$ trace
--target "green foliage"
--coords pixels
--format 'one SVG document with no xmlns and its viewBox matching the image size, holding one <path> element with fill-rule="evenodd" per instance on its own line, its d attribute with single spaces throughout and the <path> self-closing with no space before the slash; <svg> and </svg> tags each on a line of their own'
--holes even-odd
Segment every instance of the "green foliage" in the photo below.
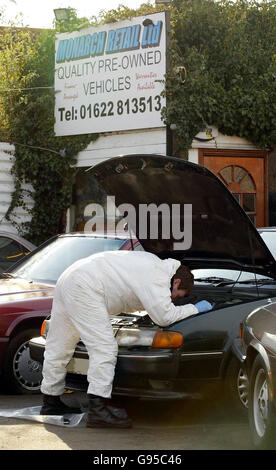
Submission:
<svg viewBox="0 0 276 470">
<path fill-rule="evenodd" d="M 225 0 L 217 2 L 213 0 L 187 0 L 185 3 L 175 0 L 171 12 L 171 23 L 172 27 L 170 55 L 170 69 L 166 82 L 167 107 L 163 114 L 166 123 L 178 125 L 176 132 L 178 140 L 186 149 L 190 147 L 193 137 L 208 124 L 216 125 L 222 133 L 246 138 L 261 148 L 274 148 L 276 143 L 276 123 L 275 106 L 276 90 L 275 86 L 276 70 L 275 54 L 276 38 L 276 15 L 275 2 L 261 2 L 237 0 L 236 2 Z M 185 77 L 184 84 L 177 72 L 179 66 L 185 67 Z"/>
<path fill-rule="evenodd" d="M 1 131 L 0 140 L 15 144 L 15 157 L 12 171 L 15 181 L 15 190 L 12 196 L 12 201 L 5 217 L 16 225 L 21 234 L 37 245 L 53 235 L 64 231 L 64 213 L 71 203 L 72 187 L 76 170 L 75 166 L 78 152 L 86 148 L 89 143 L 98 137 L 94 134 L 64 137 L 56 137 L 54 133 L 54 65 L 55 31 L 48 31 L 40 32 L 14 27 L 5 28 L 1 36 L 0 53 L 0 113 Z M 28 210 L 24 202 L 24 197 L 27 193 L 25 183 L 30 183 L 33 189 L 30 194 L 34 202 L 33 208 L 30 210 L 31 222 L 16 224 L 13 210 L 20 206 Z"/>
<path fill-rule="evenodd" d="M 189 149 L 195 135 L 209 125 L 216 125 L 222 133 L 246 138 L 261 148 L 275 148 L 276 140 L 276 118 L 275 113 L 276 89 L 275 85 L 276 71 L 276 15 L 275 0 L 270 1 L 240 0 L 235 1 L 227 0 L 172 0 L 171 4 L 154 6 L 149 3 L 145 3 L 135 10 L 122 6 L 108 12 L 101 12 L 100 23 L 112 22 L 165 10 L 170 10 L 170 45 L 168 49 L 169 68 L 165 84 L 166 107 L 163 111 L 163 119 L 167 125 L 176 124 L 176 139 L 181 149 Z M 178 73 L 181 66 L 183 73 Z"/>
<path fill-rule="evenodd" d="M 91 26 L 91 21 L 84 17 L 80 18 L 77 17 L 77 14 L 76 9 L 69 7 L 67 8 L 68 14 L 68 18 L 65 20 L 56 20 L 55 23 L 55 28 L 57 32 L 61 33 L 66 32 L 70 32 L 75 31 Z"/>
<path fill-rule="evenodd" d="M 165 10 L 163 5 L 152 6 L 149 1 L 148 3 L 143 3 L 136 9 L 132 9 L 123 5 L 119 5 L 117 9 L 113 9 L 108 11 L 102 10 L 100 13 L 98 18 L 93 17 L 96 24 L 104 24 L 113 23 L 117 21 L 121 21 L 129 19 L 133 17 L 143 16 L 160 11 Z"/>
</svg>

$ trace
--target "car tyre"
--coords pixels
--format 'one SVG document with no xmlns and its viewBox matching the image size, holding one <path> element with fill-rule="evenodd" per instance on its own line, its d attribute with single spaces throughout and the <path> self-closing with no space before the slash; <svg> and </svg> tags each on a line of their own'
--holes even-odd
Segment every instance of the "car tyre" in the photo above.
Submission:
<svg viewBox="0 0 276 470">
<path fill-rule="evenodd" d="M 270 398 L 271 394 L 269 390 L 269 386 L 268 371 L 265 363 L 262 357 L 259 354 L 255 359 L 251 369 L 249 389 L 249 405 L 248 409 L 250 430 L 253 443 L 256 448 L 261 449 L 276 449 L 275 439 L 276 431 L 276 412 L 273 404 Z"/>
<path fill-rule="evenodd" d="M 6 354 L 3 373 L 4 387 L 5 390 L 11 393 L 18 394 L 35 394 L 40 393 L 40 385 L 42 378 L 42 365 L 32 359 L 31 360 L 28 342 L 31 338 L 40 336 L 40 330 L 32 328 L 33 329 L 28 329 L 19 333 L 11 340 Z"/>
<path fill-rule="evenodd" d="M 227 411 L 233 412 L 243 418 L 247 417 L 248 399 L 248 379 L 246 371 L 244 367 L 238 360 L 235 356 L 232 356 L 229 362 L 226 372 L 224 383 L 223 398 L 224 396 L 224 403 L 226 406 Z"/>
</svg>

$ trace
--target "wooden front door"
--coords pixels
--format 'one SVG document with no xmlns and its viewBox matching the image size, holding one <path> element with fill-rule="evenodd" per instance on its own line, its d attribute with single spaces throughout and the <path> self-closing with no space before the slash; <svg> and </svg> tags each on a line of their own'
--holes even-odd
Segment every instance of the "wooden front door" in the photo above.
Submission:
<svg viewBox="0 0 276 470">
<path fill-rule="evenodd" d="M 232 193 L 241 205 L 256 227 L 266 226 L 268 222 L 268 207 L 267 184 L 267 157 L 266 152 L 248 151 L 237 151 L 200 149 L 199 159 L 199 163 L 209 169 L 219 177 Z"/>
</svg>

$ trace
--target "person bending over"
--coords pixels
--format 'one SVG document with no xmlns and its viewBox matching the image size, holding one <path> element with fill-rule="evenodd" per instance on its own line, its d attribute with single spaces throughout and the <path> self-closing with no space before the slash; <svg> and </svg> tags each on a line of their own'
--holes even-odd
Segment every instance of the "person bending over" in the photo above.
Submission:
<svg viewBox="0 0 276 470">
<path fill-rule="evenodd" d="M 87 390 L 89 401 L 87 427 L 131 427 L 131 421 L 124 409 L 114 407 L 111 400 L 112 388 L 118 351 L 118 346 L 109 317 L 123 312 L 130 313 L 141 310 L 146 310 L 149 316 L 155 324 L 164 327 L 188 317 L 211 309 L 211 304 L 205 301 L 176 307 L 173 302 L 177 298 L 189 295 L 193 287 L 194 281 L 190 270 L 175 259 L 162 260 L 150 253 L 129 251 L 112 251 L 99 253 L 77 261 L 64 271 L 57 281 L 53 301 L 49 331 L 46 340 L 41 391 L 43 395 L 43 404 L 40 414 L 60 414 L 81 412 L 81 410 L 69 407 L 62 402 L 60 398 L 64 391 L 67 366 L 81 337 L 87 349 L 89 357 L 89 364 L 87 377 L 89 385 Z"/>
</svg>

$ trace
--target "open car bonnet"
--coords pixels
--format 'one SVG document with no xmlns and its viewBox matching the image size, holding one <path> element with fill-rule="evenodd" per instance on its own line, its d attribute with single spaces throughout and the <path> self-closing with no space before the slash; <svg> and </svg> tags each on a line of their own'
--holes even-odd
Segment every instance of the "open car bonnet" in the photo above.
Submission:
<svg viewBox="0 0 276 470">
<path fill-rule="evenodd" d="M 272 255 L 248 217 L 234 197 L 218 177 L 206 168 L 178 158 L 155 155 L 145 155 L 129 155 L 108 159 L 89 170 L 109 196 L 114 196 L 117 207 L 122 204 L 130 204 L 135 208 L 136 218 L 135 233 L 144 249 L 157 255 L 161 258 L 176 258 L 193 269 L 206 267 L 236 269 L 241 269 L 276 278 L 276 264 Z M 139 209 L 141 204 L 168 205 L 171 211 L 173 204 L 180 205 L 181 223 L 184 224 L 184 205 L 188 204 L 192 205 L 192 242 L 188 249 L 175 249 L 176 240 L 171 227 L 169 237 L 165 239 L 162 235 L 161 210 L 157 218 L 151 222 L 159 225 L 158 236 L 154 238 L 150 235 L 150 220 L 148 226 L 146 238 L 139 236 L 141 232 L 141 217 L 139 217 Z M 184 225 L 180 226 L 180 228 L 185 235 Z"/>
</svg>

